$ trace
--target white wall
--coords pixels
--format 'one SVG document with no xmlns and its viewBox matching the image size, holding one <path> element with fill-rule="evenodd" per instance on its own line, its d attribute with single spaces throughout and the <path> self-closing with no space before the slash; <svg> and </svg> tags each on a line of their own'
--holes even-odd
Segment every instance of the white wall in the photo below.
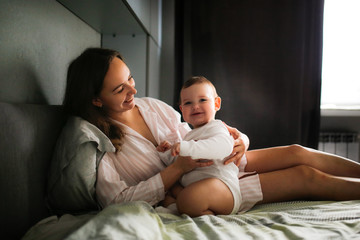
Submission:
<svg viewBox="0 0 360 240">
<path fill-rule="evenodd" d="M 56 1 L 42 0 L 0 0 L 0 101 L 8 102 L 27 103 L 50 104 L 61 104 L 65 89 L 67 67 L 70 61 L 76 57 L 87 47 L 99 47 L 101 44 L 101 35 L 87 25 Z"/>
<path fill-rule="evenodd" d="M 102 46 L 106 48 L 114 49 L 120 52 L 125 62 L 129 68 L 134 78 L 136 86 L 137 91 L 138 91 L 136 96 L 141 97 L 146 96 L 146 54 L 147 51 L 146 40 L 147 36 L 144 34 L 132 35 L 102 35 Z"/>
<path fill-rule="evenodd" d="M 66 80 L 66 73 L 69 62 L 76 57 L 87 47 L 106 47 L 113 48 L 121 52 L 134 76 L 136 81 L 139 97 L 148 96 L 159 98 L 170 104 L 173 104 L 174 76 L 174 0 L 148 0 L 139 2 L 132 0 L 127 1 L 137 17 L 118 21 L 112 21 L 112 17 L 108 15 L 109 20 L 104 22 L 95 16 L 102 15 L 103 8 L 120 8 L 122 14 L 115 19 L 132 16 L 125 9 L 112 1 L 104 1 L 101 9 L 96 8 L 100 2 L 93 2 L 92 11 L 98 14 L 87 16 L 79 16 L 90 7 L 77 4 L 71 1 L 39 0 L 0 0 L 0 101 L 26 103 L 51 104 L 61 104 L 65 90 Z M 143 27 L 139 27 L 139 23 L 135 20 L 139 18 Z M 164 37 L 166 46 L 161 48 Z M 166 21 L 162 21 L 162 14 L 166 17 Z M 166 29 L 164 34 L 162 30 L 164 25 Z M 69 5 L 72 10 L 68 10 Z"/>
</svg>

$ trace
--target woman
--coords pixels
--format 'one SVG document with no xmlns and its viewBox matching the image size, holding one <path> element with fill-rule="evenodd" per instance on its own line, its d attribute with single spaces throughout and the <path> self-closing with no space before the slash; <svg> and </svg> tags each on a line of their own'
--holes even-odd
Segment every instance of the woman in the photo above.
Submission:
<svg viewBox="0 0 360 240">
<path fill-rule="evenodd" d="M 136 91 L 134 79 L 119 53 L 115 51 L 97 48 L 87 50 L 70 64 L 68 76 L 64 105 L 65 110 L 71 115 L 79 117 L 95 126 L 108 137 L 115 148 L 114 152 L 108 151 L 103 155 L 97 170 L 96 191 L 96 198 L 102 207 L 115 203 L 142 200 L 154 205 L 165 199 L 165 194 L 180 178 L 183 174 L 195 168 L 210 166 L 211 162 L 203 162 L 184 157 L 178 157 L 174 163 L 167 167 L 160 161 L 156 148 L 161 141 L 170 139 L 175 142 L 185 135 L 190 130 L 188 126 L 180 122 L 180 114 L 163 102 L 149 98 L 135 98 Z M 234 154 L 226 163 L 235 162 L 245 174 L 240 178 L 239 182 L 243 201 L 239 211 L 247 211 L 256 204 L 299 199 L 312 199 L 341 200 L 360 199 L 360 165 L 349 160 L 302 147 L 297 145 L 249 151 L 246 152 L 247 161 L 239 161 L 248 145 L 244 144 L 245 135 L 240 133 L 236 130 L 229 128 L 235 139 Z M 213 179 L 212 188 L 216 189 L 218 179 Z M 87 149 L 96 148 L 96 145 L 87 145 Z M 72 131 L 77 131 L 73 125 Z"/>
</svg>

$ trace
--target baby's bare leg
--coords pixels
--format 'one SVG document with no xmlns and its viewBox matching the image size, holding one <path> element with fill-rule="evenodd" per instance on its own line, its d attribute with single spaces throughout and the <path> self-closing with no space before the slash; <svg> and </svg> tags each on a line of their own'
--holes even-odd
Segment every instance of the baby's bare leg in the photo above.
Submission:
<svg viewBox="0 0 360 240">
<path fill-rule="evenodd" d="M 175 203 L 176 203 L 176 199 L 170 194 L 168 194 L 170 193 L 166 194 L 164 200 L 163 199 L 160 203 L 163 207 L 167 207 L 172 204 Z"/>
<path fill-rule="evenodd" d="M 214 178 L 209 178 L 194 183 L 186 187 L 181 191 L 177 197 L 177 207 L 179 212 L 187 214 L 192 217 L 195 217 L 203 215 L 226 214 L 230 214 L 233 208 L 234 202 L 232 194 L 230 190 L 221 180 Z"/>
<path fill-rule="evenodd" d="M 165 196 L 165 198 L 161 203 L 162 206 L 167 207 L 172 204 L 175 203 L 176 203 L 176 199 L 179 194 L 184 188 L 178 183 L 179 182 L 175 183 L 167 193 Z"/>
</svg>

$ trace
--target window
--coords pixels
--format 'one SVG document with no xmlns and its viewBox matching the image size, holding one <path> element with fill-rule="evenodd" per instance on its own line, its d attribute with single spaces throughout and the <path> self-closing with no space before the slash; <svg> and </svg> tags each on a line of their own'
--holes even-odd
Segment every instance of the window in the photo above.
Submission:
<svg viewBox="0 0 360 240">
<path fill-rule="evenodd" d="M 325 0 L 324 13 L 323 57 L 322 76 L 322 85 L 321 106 L 322 110 L 327 109 L 360 110 L 360 13 L 360 0 Z"/>
</svg>

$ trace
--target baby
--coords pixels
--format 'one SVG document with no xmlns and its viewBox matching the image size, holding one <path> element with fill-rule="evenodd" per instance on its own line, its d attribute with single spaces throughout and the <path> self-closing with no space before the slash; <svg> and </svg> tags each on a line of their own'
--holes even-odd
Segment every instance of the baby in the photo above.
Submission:
<svg viewBox="0 0 360 240">
<path fill-rule="evenodd" d="M 229 214 L 236 213 L 240 207 L 241 197 L 239 186 L 238 177 L 239 168 L 233 163 L 224 166 L 224 159 L 232 153 L 234 141 L 223 122 L 219 120 L 215 120 L 215 115 L 221 106 L 221 98 L 217 95 L 216 90 L 212 83 L 204 77 L 193 77 L 186 81 L 180 93 L 180 110 L 185 121 L 190 124 L 194 129 L 185 136 L 183 141 L 172 144 L 166 141 L 162 142 L 157 148 L 161 153 L 167 151 L 168 157 L 163 159 L 168 166 L 175 159 L 169 155 L 175 156 L 179 155 L 184 156 L 189 156 L 193 159 L 213 160 L 214 164 L 210 166 L 201 168 L 197 168 L 183 176 L 180 182 L 184 189 L 175 192 L 176 201 L 176 205 L 179 212 L 187 214 L 192 217 L 208 214 Z"/>
</svg>

